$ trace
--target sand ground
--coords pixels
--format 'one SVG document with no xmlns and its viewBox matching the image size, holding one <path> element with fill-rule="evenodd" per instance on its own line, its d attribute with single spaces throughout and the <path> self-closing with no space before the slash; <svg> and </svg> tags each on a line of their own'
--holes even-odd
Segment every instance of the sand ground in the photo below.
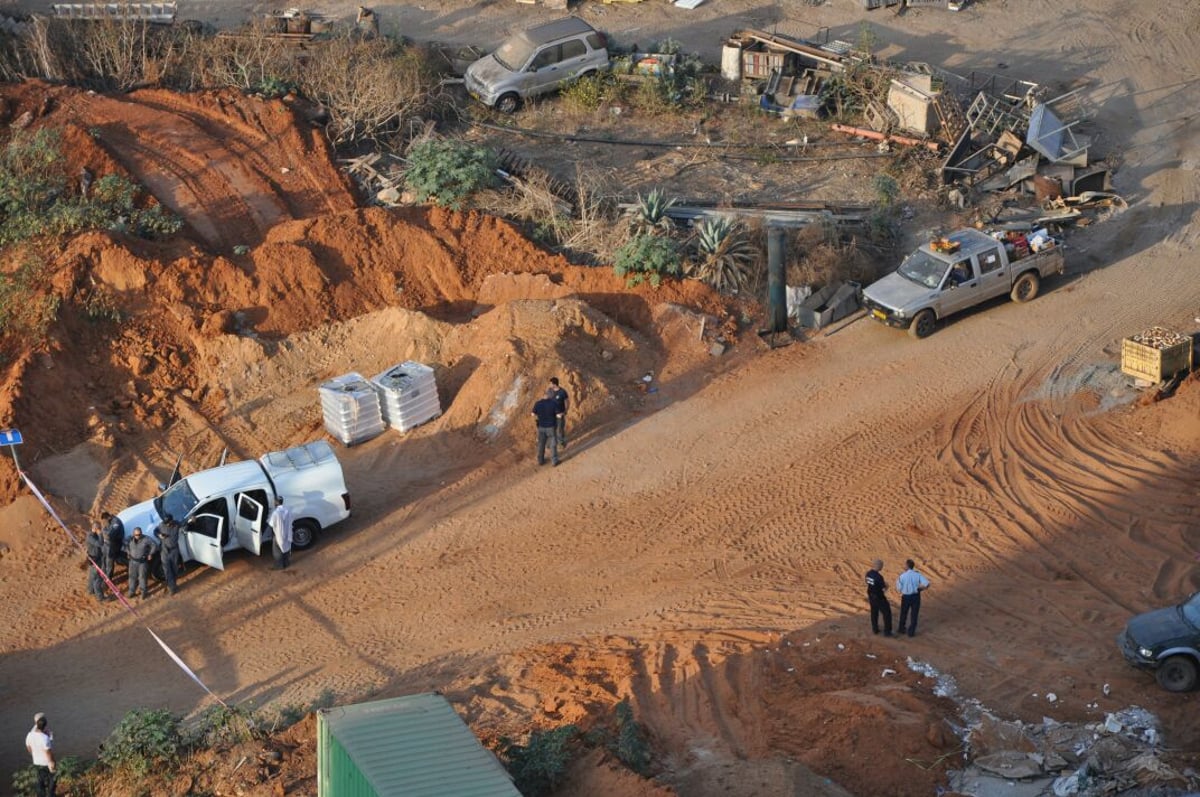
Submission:
<svg viewBox="0 0 1200 797">
<path fill-rule="evenodd" d="M 1116 370 L 1120 339 L 1154 323 L 1192 332 L 1200 323 L 1197 238 L 1200 11 L 1188 4 L 981 2 L 962 12 L 867 13 L 848 1 L 812 8 L 711 0 L 692 13 L 657 3 L 583 6 L 580 13 L 621 36 L 709 37 L 744 24 L 831 28 L 844 39 L 868 20 L 897 55 L 963 70 L 978 68 L 1086 90 L 1098 147 L 1117 160 L 1114 182 L 1131 207 L 1124 215 L 1072 235 L 1069 271 L 1031 305 L 1002 303 L 962 316 L 922 342 L 865 321 L 774 351 L 757 350 L 751 334 L 715 369 L 700 348 L 665 336 L 653 345 L 572 294 L 508 285 L 463 332 L 437 328 L 368 291 L 317 325 L 279 324 L 288 343 L 266 347 L 233 337 L 211 337 L 201 350 L 203 386 L 214 396 L 196 421 L 178 401 L 163 436 L 128 423 L 114 431 L 151 466 L 162 460 L 152 441 L 173 434 L 209 452 L 224 438 L 242 449 L 292 442 L 318 430 L 298 391 L 311 379 L 424 355 L 444 366 L 446 416 L 404 438 L 391 434 L 341 453 L 356 513 L 282 574 L 248 556 L 234 557 L 224 572 L 193 571 L 177 598 L 154 597 L 138 611 L 220 695 L 260 705 L 309 701 L 325 689 L 348 697 L 439 689 L 451 694 L 477 727 L 501 726 L 518 714 L 547 724 L 564 714 L 538 664 L 560 659 L 576 701 L 590 688 L 611 697 L 633 694 L 664 750 L 673 752 L 680 794 L 719 793 L 684 776 L 701 749 L 726 760 L 779 756 L 788 730 L 740 708 L 768 702 L 752 679 L 711 678 L 715 666 L 792 634 L 833 635 L 872 655 L 921 658 L 955 677 L 965 692 L 1008 717 L 1082 719 L 1134 703 L 1159 713 L 1174 748 L 1196 750 L 1195 695 L 1169 696 L 1122 662 L 1113 640 L 1130 614 L 1174 601 L 1199 589 L 1200 384 L 1188 383 L 1169 401 L 1147 405 Z M 64 753 L 86 754 L 130 707 L 143 704 L 193 712 L 207 699 L 166 660 L 136 619 L 88 601 L 72 554 L 27 497 L 2 510 L 0 725 L 23 730 L 34 710 L 55 716 Z M 523 412 L 492 414 L 524 368 L 532 386 L 564 367 L 581 405 L 563 467 L 538 469 L 532 460 Z M 79 510 L 94 510 L 153 485 L 145 469 L 88 442 L 37 463 L 36 478 Z M 893 578 L 908 556 L 933 580 L 916 639 L 876 640 L 867 626 L 860 576 L 876 555 Z M 488 42 L 519 21 L 553 15 L 538 6 L 377 6 L 408 36 Z M 858 770 L 843 760 L 837 775 L 854 793 L 889 793 L 860 778 L 873 751 L 863 749 Z M 641 397 L 631 385 L 646 364 L 658 369 L 659 392 Z M 14 770 L 24 753 L 13 743 L 0 750 L 0 769 Z M 208 3 L 197 17 L 225 20 L 234 5 Z M 602 375 L 604 344 L 617 353 L 614 375 Z M 726 784 L 720 794 L 760 794 L 744 783 Z M 549 262 L 530 271 L 561 275 L 566 266 Z M 455 301 L 481 301 L 474 282 Z M 520 344 L 542 341 L 538 362 Z M 661 317 L 642 329 L 668 330 Z"/>
</svg>

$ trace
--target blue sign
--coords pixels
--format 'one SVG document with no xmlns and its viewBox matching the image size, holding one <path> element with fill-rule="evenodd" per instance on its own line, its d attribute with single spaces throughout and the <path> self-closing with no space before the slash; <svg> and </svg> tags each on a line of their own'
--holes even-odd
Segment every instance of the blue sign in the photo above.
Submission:
<svg viewBox="0 0 1200 797">
<path fill-rule="evenodd" d="M 23 443 L 23 438 L 20 432 L 16 429 L 0 430 L 0 445 L 6 445 L 15 446 Z"/>
</svg>

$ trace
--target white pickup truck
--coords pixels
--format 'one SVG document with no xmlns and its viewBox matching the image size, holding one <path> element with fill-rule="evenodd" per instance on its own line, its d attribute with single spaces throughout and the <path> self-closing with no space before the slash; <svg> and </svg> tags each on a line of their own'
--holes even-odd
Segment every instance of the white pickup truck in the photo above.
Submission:
<svg viewBox="0 0 1200 797">
<path fill-rule="evenodd" d="M 1033 240 L 1023 236 L 999 239 L 978 230 L 966 228 L 918 248 L 906 258 L 897 270 L 872 284 L 863 291 L 863 304 L 872 318 L 889 326 L 907 329 L 913 337 L 922 338 L 932 334 L 938 320 L 1007 293 L 1015 302 L 1028 302 L 1037 296 L 1042 279 L 1064 271 L 1063 244 L 1048 235 L 1033 236 Z"/>
<path fill-rule="evenodd" d="M 267 520 L 282 496 L 293 514 L 293 546 L 302 549 L 312 544 L 318 532 L 350 516 L 350 498 L 339 461 L 327 441 L 318 441 L 268 454 L 254 460 L 233 463 L 195 473 L 172 484 L 156 498 L 131 506 L 118 514 L 127 538 L 137 526 L 151 537 L 164 516 L 169 514 L 183 525 L 179 546 L 184 561 L 197 561 L 222 570 L 224 553 L 241 548 L 260 554 L 273 538 Z"/>
</svg>

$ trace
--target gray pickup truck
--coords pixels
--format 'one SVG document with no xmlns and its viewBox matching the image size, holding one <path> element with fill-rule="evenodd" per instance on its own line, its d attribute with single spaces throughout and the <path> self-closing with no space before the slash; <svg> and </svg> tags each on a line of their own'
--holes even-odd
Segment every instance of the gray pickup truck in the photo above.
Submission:
<svg viewBox="0 0 1200 797">
<path fill-rule="evenodd" d="M 1034 244 L 1024 238 L 1002 241 L 978 230 L 968 228 L 957 231 L 936 242 L 923 245 L 907 257 L 896 271 L 873 283 L 863 291 L 863 303 L 870 316 L 891 327 L 906 328 L 913 337 L 923 338 L 932 333 L 938 320 L 1004 294 L 1009 294 L 1014 302 L 1028 302 L 1037 296 L 1043 278 L 1064 271 L 1062 243 L 1050 237 L 1042 237 Z"/>
</svg>

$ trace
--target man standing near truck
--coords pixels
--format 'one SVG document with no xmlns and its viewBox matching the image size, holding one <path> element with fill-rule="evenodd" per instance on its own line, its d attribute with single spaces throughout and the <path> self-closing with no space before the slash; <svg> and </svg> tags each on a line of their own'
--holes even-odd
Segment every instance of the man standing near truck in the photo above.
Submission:
<svg viewBox="0 0 1200 797">
<path fill-rule="evenodd" d="M 179 545 L 180 525 L 171 515 L 167 513 L 155 533 L 160 545 L 160 557 L 162 564 L 164 580 L 171 595 L 178 593 L 177 582 L 180 566 L 182 562 Z"/>
<path fill-rule="evenodd" d="M 86 563 L 88 572 L 88 587 L 89 593 L 95 596 L 97 600 L 102 602 L 108 600 L 104 583 L 101 573 L 107 552 L 107 542 L 102 529 L 98 523 L 94 523 L 86 540 L 86 550 L 88 559 Z"/>
<path fill-rule="evenodd" d="M 273 533 L 273 553 L 275 563 L 273 569 L 279 570 L 288 568 L 293 537 L 293 518 L 290 509 L 285 506 L 284 499 L 280 496 L 278 503 L 269 520 Z"/>
<path fill-rule="evenodd" d="M 106 511 L 101 513 L 101 521 L 104 525 L 103 532 L 107 540 L 108 549 L 105 564 L 105 573 L 109 580 L 113 580 L 115 568 L 125 544 L 124 525 L 119 518 Z"/>
<path fill-rule="evenodd" d="M 142 600 L 148 598 L 148 590 L 147 581 L 149 562 L 155 550 L 155 544 L 151 538 L 144 536 L 141 527 L 135 527 L 126 547 L 128 559 L 128 597 L 132 599 L 140 588 Z"/>
</svg>

